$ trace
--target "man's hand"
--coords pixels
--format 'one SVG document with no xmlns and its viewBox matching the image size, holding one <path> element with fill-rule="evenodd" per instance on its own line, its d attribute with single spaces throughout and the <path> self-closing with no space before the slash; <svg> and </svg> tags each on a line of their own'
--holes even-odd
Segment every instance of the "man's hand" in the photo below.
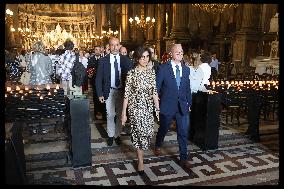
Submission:
<svg viewBox="0 0 284 189">
<path fill-rule="evenodd" d="M 99 96 L 99 101 L 102 103 L 106 102 L 105 101 L 103 96 L 101 96 L 100 98 Z"/>
</svg>

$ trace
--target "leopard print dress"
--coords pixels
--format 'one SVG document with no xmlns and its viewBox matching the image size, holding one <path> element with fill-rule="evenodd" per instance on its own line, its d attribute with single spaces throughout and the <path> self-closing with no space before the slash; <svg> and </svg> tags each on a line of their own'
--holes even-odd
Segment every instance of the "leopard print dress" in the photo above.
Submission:
<svg viewBox="0 0 284 189">
<path fill-rule="evenodd" d="M 157 95 L 156 82 L 156 77 L 154 69 L 144 70 L 140 70 L 136 67 L 128 72 L 126 83 L 124 98 L 128 98 L 128 114 L 131 127 L 131 140 L 135 148 L 138 148 L 143 150 L 147 150 L 150 145 L 150 141 L 154 134 L 154 124 L 153 105 L 154 107 L 153 95 Z"/>
</svg>

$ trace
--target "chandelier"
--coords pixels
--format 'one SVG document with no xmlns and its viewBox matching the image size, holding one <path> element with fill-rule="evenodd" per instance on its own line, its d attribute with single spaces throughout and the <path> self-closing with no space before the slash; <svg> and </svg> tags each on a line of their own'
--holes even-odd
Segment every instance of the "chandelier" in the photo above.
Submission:
<svg viewBox="0 0 284 189">
<path fill-rule="evenodd" d="M 105 38 L 110 38 L 112 36 L 117 37 L 117 36 L 119 32 L 116 30 L 117 31 L 113 31 L 111 28 L 111 22 L 109 19 L 108 24 L 108 31 L 103 30 L 102 33 L 102 37 L 99 38 L 107 37 Z"/>
<path fill-rule="evenodd" d="M 52 48 L 50 47 L 56 48 L 64 43 L 67 39 L 71 39 L 74 44 L 74 46 L 77 46 L 77 39 L 70 33 L 66 32 L 66 30 L 61 28 L 59 24 L 60 23 L 58 23 L 55 29 L 50 32 L 45 33 L 45 34 L 42 39 L 44 43 L 47 47 Z"/>
<path fill-rule="evenodd" d="M 152 19 L 148 16 L 145 20 L 144 11 L 144 4 L 142 4 L 141 12 L 141 16 L 140 18 L 136 16 L 135 17 L 134 20 L 132 17 L 129 18 L 130 25 L 131 27 L 135 27 L 137 30 L 141 30 L 146 31 L 147 27 L 149 29 L 153 27 L 154 27 L 155 19 L 156 18 L 152 18 Z M 134 24 L 133 22 L 135 20 Z"/>
<path fill-rule="evenodd" d="M 203 11 L 204 11 L 215 14 L 218 13 L 222 13 L 224 10 L 232 8 L 235 8 L 239 5 L 237 4 L 220 4 L 222 3 L 217 4 L 213 4 L 207 3 L 209 4 L 192 4 L 193 6 L 198 8 L 202 10 Z"/>
</svg>

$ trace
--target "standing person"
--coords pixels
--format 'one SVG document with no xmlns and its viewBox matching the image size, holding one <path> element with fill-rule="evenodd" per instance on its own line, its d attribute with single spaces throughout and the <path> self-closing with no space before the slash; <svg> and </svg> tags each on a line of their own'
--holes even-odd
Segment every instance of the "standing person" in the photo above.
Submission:
<svg viewBox="0 0 284 189">
<path fill-rule="evenodd" d="M 157 80 L 157 89 L 160 99 L 160 126 L 157 133 L 154 154 L 157 156 L 161 155 L 161 147 L 163 143 L 166 134 L 170 127 L 172 120 L 174 119 L 176 120 L 177 134 L 177 138 L 179 146 L 180 158 L 179 164 L 183 167 L 189 170 L 190 169 L 190 165 L 187 160 L 188 160 L 188 153 L 187 148 L 189 129 L 189 114 L 192 101 L 189 74 L 190 76 L 190 70 L 188 67 L 181 63 L 183 56 L 183 50 L 181 44 L 174 44 L 171 49 L 171 53 L 172 57 L 171 60 L 161 65 L 158 71 Z"/>
<path fill-rule="evenodd" d="M 110 48 L 109 44 L 106 44 L 105 49 L 105 51 L 104 56 L 108 55 L 110 52 Z M 120 48 L 120 47 L 119 46 L 119 48 Z"/>
<path fill-rule="evenodd" d="M 217 79 L 218 71 L 218 66 L 220 63 L 216 57 L 216 53 L 213 53 L 212 56 L 211 64 L 210 62 L 208 62 L 211 68 L 211 73 L 213 80 L 216 80 Z"/>
<path fill-rule="evenodd" d="M 122 46 L 121 46 L 119 50 L 121 55 L 123 55 L 127 56 L 127 51 L 126 47 Z"/>
<path fill-rule="evenodd" d="M 155 59 L 155 55 L 154 50 L 153 48 L 149 48 L 150 52 L 151 50 L 151 54 L 150 58 L 151 57 L 149 62 L 147 66 L 149 70 L 150 69 L 154 69 L 156 74 L 157 74 L 160 63 Z"/>
<path fill-rule="evenodd" d="M 94 112 L 94 120 L 97 119 L 99 118 L 97 117 L 102 115 L 102 119 L 105 120 L 106 120 L 106 110 L 105 103 L 100 103 L 96 91 L 95 82 L 96 74 L 98 66 L 99 59 L 101 58 L 100 51 L 101 50 L 100 46 L 95 46 L 94 51 L 94 55 L 90 58 L 88 66 L 89 71 L 90 70 L 94 70 L 91 72 L 93 73 L 89 75 L 90 81 L 90 83 L 92 87 L 93 96 Z"/>
<path fill-rule="evenodd" d="M 96 74 L 96 90 L 98 98 L 101 103 L 106 103 L 107 121 L 107 130 L 108 136 L 107 145 L 110 146 L 113 144 L 113 136 L 117 145 L 121 143 L 120 137 L 121 131 L 121 115 L 123 100 L 123 92 L 125 84 L 125 81 L 127 73 L 132 67 L 132 63 L 130 59 L 126 56 L 120 56 L 119 51 L 120 43 L 118 38 L 112 37 L 109 41 L 110 54 L 107 55 L 99 60 L 98 64 L 98 68 Z"/>
<path fill-rule="evenodd" d="M 82 63 L 86 71 L 86 75 L 85 73 L 83 84 L 82 87 L 82 91 L 83 93 L 88 90 L 88 79 L 87 72 L 88 60 L 85 56 L 85 54 L 84 50 L 80 50 L 79 53 L 79 58 L 78 56 L 79 60 L 78 61 Z"/>
<path fill-rule="evenodd" d="M 100 48 L 100 56 L 103 57 L 105 56 L 105 49 L 104 45 L 101 45 Z"/>
<path fill-rule="evenodd" d="M 39 41 L 37 41 L 32 47 L 34 52 L 31 56 L 31 63 L 30 61 L 27 67 L 30 73 L 31 73 L 30 80 L 30 85 L 38 85 L 52 83 L 51 76 L 53 72 L 52 61 L 50 57 L 44 54 L 45 47 L 44 46 L 43 42 Z"/>
<path fill-rule="evenodd" d="M 63 54 L 60 57 L 60 62 L 58 65 L 57 74 L 61 76 L 60 84 L 63 85 L 65 95 L 70 93 L 70 88 L 72 88 L 72 76 L 71 72 L 75 62 L 76 58 L 75 52 L 73 52 L 74 44 L 71 40 L 66 40 L 64 43 L 65 50 Z"/>
<path fill-rule="evenodd" d="M 209 80 L 211 75 L 211 66 L 210 68 L 209 63 L 211 60 L 211 56 L 209 52 L 204 52 L 204 53 L 200 55 L 200 59 L 197 61 L 200 61 L 201 64 L 199 65 L 199 69 L 200 67 L 203 73 L 203 77 L 201 85 L 202 89 L 203 87 L 202 91 L 207 91 L 206 86 L 210 84 Z"/>
<path fill-rule="evenodd" d="M 155 103 L 156 115 L 158 119 L 159 104 L 156 87 L 156 75 L 154 69 L 148 69 L 147 66 L 151 57 L 151 53 L 148 48 L 138 47 L 134 54 L 135 68 L 129 71 L 127 76 L 126 83 L 123 106 L 121 118 L 122 124 L 123 126 L 127 120 L 126 109 L 128 105 L 128 112 L 131 128 L 131 140 L 134 146 L 137 150 L 138 164 L 138 172 L 140 175 L 144 174 L 143 154 L 143 150 L 148 150 L 150 145 L 150 141 L 154 134 L 154 122 L 153 107 Z"/>
</svg>

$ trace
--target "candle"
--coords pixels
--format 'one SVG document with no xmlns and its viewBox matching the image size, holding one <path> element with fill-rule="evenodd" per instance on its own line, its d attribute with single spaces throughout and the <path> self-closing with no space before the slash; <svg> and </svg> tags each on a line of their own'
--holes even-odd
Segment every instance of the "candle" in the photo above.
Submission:
<svg viewBox="0 0 284 189">
<path fill-rule="evenodd" d="M 5 99 L 7 96 L 7 94 L 5 94 Z"/>
<path fill-rule="evenodd" d="M 48 92 L 48 95 L 51 95 L 51 92 Z"/>
<path fill-rule="evenodd" d="M 48 86 L 47 84 L 46 89 L 49 90 L 50 88 L 49 84 Z"/>
<path fill-rule="evenodd" d="M 10 92 L 11 91 L 11 87 L 7 87 L 7 92 Z"/>
<path fill-rule="evenodd" d="M 40 93 L 38 93 L 37 96 L 40 96 Z"/>
<path fill-rule="evenodd" d="M 21 96 L 21 100 L 24 100 L 24 96 Z"/>
<path fill-rule="evenodd" d="M 54 93 L 58 92 L 56 91 L 58 90 L 54 89 Z"/>
<path fill-rule="evenodd" d="M 23 92 L 23 90 L 21 90 L 18 92 L 22 94 Z"/>
<path fill-rule="evenodd" d="M 27 87 L 25 87 L 25 90 L 29 90 L 29 88 Z"/>
<path fill-rule="evenodd" d="M 40 99 L 43 100 L 43 96 L 40 96 Z"/>
<path fill-rule="evenodd" d="M 29 93 L 32 93 L 32 90 L 30 90 Z"/>
<path fill-rule="evenodd" d="M 18 86 L 16 86 L 16 90 L 19 91 L 20 89 L 20 87 Z"/>
<path fill-rule="evenodd" d="M 59 89 L 59 87 L 60 86 L 56 85 L 56 89 Z"/>
</svg>

